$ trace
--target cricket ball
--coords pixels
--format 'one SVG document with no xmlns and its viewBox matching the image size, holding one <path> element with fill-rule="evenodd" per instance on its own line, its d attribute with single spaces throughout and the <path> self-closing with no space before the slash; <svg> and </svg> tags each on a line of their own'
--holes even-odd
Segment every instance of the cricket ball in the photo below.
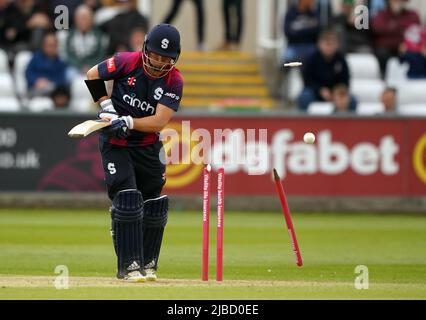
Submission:
<svg viewBox="0 0 426 320">
<path fill-rule="evenodd" d="M 314 143 L 315 139 L 315 135 L 313 133 L 309 132 L 308 132 L 304 134 L 303 139 L 305 143 L 310 144 Z"/>
</svg>

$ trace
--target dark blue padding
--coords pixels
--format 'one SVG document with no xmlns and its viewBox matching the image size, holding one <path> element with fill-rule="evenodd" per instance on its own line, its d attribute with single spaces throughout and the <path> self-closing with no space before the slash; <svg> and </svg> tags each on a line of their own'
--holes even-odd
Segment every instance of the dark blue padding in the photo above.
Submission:
<svg viewBox="0 0 426 320">
<path fill-rule="evenodd" d="M 118 268 L 118 274 L 122 275 L 129 271 L 138 270 L 138 266 L 143 266 L 143 236 L 142 232 L 143 212 L 143 201 L 142 194 L 136 190 L 132 189 L 118 192 L 113 201 L 112 207 L 111 209 L 113 236 L 115 248 L 118 260 L 117 264 Z"/>
<path fill-rule="evenodd" d="M 143 232 L 144 250 L 144 256 L 145 268 L 150 268 L 157 269 L 162 240 L 165 226 L 166 226 L 168 218 L 168 213 L 169 203 L 167 195 L 158 198 L 146 200 L 144 203 Z"/>
</svg>

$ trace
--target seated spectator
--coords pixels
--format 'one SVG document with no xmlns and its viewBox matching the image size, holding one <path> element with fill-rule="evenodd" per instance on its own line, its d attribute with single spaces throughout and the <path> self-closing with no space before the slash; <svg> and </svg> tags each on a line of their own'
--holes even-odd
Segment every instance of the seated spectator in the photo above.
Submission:
<svg viewBox="0 0 426 320">
<path fill-rule="evenodd" d="M 89 6 L 81 5 L 76 9 L 75 16 L 74 28 L 71 29 L 66 40 L 66 62 L 71 66 L 79 73 L 86 74 L 89 68 L 103 60 L 105 56 L 104 37 L 102 32 L 93 26 L 93 13 Z"/>
<path fill-rule="evenodd" d="M 305 87 L 297 100 L 298 105 L 300 109 L 306 111 L 310 103 L 317 101 L 326 101 L 330 102 L 332 99 L 332 88 L 338 84 L 343 84 L 349 88 L 349 71 L 347 63 L 343 55 L 339 50 L 339 45 L 336 33 L 331 30 L 327 30 L 321 33 L 318 43 L 318 47 L 312 55 L 306 59 L 304 66 L 302 68 L 302 73 Z M 356 103 L 355 99 L 351 95 L 351 110 L 355 109 Z"/>
<path fill-rule="evenodd" d="M 11 62 L 12 61 L 17 52 L 23 50 L 32 50 L 39 47 L 43 33 L 50 27 L 51 23 L 47 15 L 35 4 L 35 0 L 17 0 L 8 4 L 8 5 L 3 2 L 0 6 L 0 10 L 2 11 L 2 25 L 0 29 L 1 46 L 8 52 Z"/>
<path fill-rule="evenodd" d="M 405 8 L 407 1 L 405 0 L 387 0 L 387 4 L 386 9 L 379 11 L 375 17 L 372 20 L 371 28 L 374 36 L 375 52 L 380 64 L 382 75 L 384 75 L 387 62 L 389 58 L 398 56 L 398 49 L 403 40 L 405 30 L 410 26 L 414 24 L 420 24 L 420 20 L 418 15 L 415 11 L 409 10 Z"/>
<path fill-rule="evenodd" d="M 337 84 L 337 85 L 333 87 L 331 95 L 331 102 L 333 103 L 334 107 L 334 113 L 340 113 L 351 112 L 355 111 L 356 107 L 356 103 L 352 103 L 350 94 L 347 85 L 343 84 Z"/>
<path fill-rule="evenodd" d="M 59 86 L 50 94 L 50 98 L 52 99 L 54 106 L 55 109 L 66 109 L 69 107 L 70 101 L 70 91 L 68 87 L 64 86 Z"/>
<path fill-rule="evenodd" d="M 136 2 L 135 0 L 114 0 L 120 5 L 120 9 L 125 10 L 118 14 L 112 19 L 108 21 L 102 25 L 102 30 L 110 36 L 109 46 L 107 50 L 107 55 L 111 55 L 118 51 L 122 51 L 126 50 L 128 38 L 122 35 L 129 35 L 132 30 L 137 27 L 141 28 L 146 32 L 148 28 L 148 20 L 142 15 L 141 15 L 137 9 Z"/>
<path fill-rule="evenodd" d="M 367 3 L 369 9 L 370 17 L 374 17 L 378 12 L 386 8 L 386 0 L 368 0 Z"/>
<path fill-rule="evenodd" d="M 369 29 L 357 29 L 355 26 L 355 4 L 354 0 L 343 0 L 341 14 L 337 16 L 334 20 L 334 25 L 337 32 L 339 36 L 339 40 L 341 45 L 341 49 L 344 53 L 365 52 L 373 52 L 372 45 L 371 34 Z"/>
<path fill-rule="evenodd" d="M 145 32 L 143 28 L 136 28 L 132 30 L 132 31 L 129 38 L 129 42 L 128 51 L 132 51 L 136 52 L 138 51 L 142 51 L 145 38 Z"/>
<path fill-rule="evenodd" d="M 42 47 L 40 51 L 35 52 L 28 65 L 25 73 L 28 85 L 29 93 L 30 97 L 40 95 L 46 96 L 50 94 L 58 87 L 67 85 L 66 76 L 67 65 L 59 58 L 58 51 L 58 42 L 54 32 L 49 32 L 44 35 L 42 42 Z"/>
<path fill-rule="evenodd" d="M 0 0 L 0 48 L 5 48 L 7 44 L 7 41 L 6 36 L 4 31 L 5 29 L 6 15 L 7 9 L 9 5 L 9 0 Z"/>
<path fill-rule="evenodd" d="M 288 44 L 283 56 L 284 62 L 299 61 L 303 61 L 305 57 L 309 56 L 315 49 L 320 31 L 320 13 L 318 8 L 316 5 L 315 0 L 298 0 L 295 4 L 290 6 L 285 16 L 284 23 L 284 31 Z"/>
<path fill-rule="evenodd" d="M 391 87 L 386 87 L 381 96 L 381 101 L 384 106 L 385 112 L 388 113 L 395 113 L 397 109 L 397 91 L 395 88 Z"/>
<path fill-rule="evenodd" d="M 103 7 L 108 7 L 117 5 L 117 1 L 115 0 L 101 0 L 101 3 Z"/>
<path fill-rule="evenodd" d="M 92 9 L 93 12 L 95 12 L 102 7 L 102 6 L 99 0 L 83 0 L 83 4 L 84 4 L 88 6 Z"/>
<path fill-rule="evenodd" d="M 404 42 L 400 45 L 400 59 L 401 63 L 407 62 L 409 66 L 407 77 L 410 79 L 426 79 L 426 31 L 424 27 L 420 26 L 413 25 L 406 30 Z"/>
</svg>

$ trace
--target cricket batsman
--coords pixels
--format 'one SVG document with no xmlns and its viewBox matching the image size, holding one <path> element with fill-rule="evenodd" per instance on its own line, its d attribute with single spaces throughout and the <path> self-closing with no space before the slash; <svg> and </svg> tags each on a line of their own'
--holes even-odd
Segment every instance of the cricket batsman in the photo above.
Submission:
<svg viewBox="0 0 426 320">
<path fill-rule="evenodd" d="M 159 133 L 169 122 L 178 109 L 182 97 L 183 81 L 180 73 L 175 67 L 181 51 L 179 31 L 171 24 L 159 24 L 151 29 L 146 36 L 142 52 L 121 52 L 91 68 L 87 73 L 86 84 L 95 102 L 99 102 L 101 108 L 98 113 L 99 118 L 108 118 L 112 125 L 101 130 L 99 143 L 108 194 L 112 202 L 111 210 L 111 233 L 117 259 L 117 278 L 132 282 L 155 281 L 164 229 L 168 218 L 168 199 L 166 195 L 161 196 L 161 192 L 166 180 L 165 173 L 165 157 L 162 143 L 159 139 Z M 111 98 L 107 94 L 104 81 L 114 79 Z"/>
</svg>

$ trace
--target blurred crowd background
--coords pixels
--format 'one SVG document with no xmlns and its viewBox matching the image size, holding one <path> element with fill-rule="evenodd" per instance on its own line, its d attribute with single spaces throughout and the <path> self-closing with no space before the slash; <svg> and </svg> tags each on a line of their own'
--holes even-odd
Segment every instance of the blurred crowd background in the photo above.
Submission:
<svg viewBox="0 0 426 320">
<path fill-rule="evenodd" d="M 158 22 L 174 23 L 180 29 L 184 44 L 182 58 L 177 64 L 185 79 L 183 109 L 233 110 L 266 112 L 273 110 L 313 114 L 350 113 L 362 115 L 391 114 L 426 115 L 426 31 L 424 7 L 425 2 L 417 0 L 217 0 L 210 1 L 190 0 L 149 1 L 143 0 L 0 0 L 0 111 L 17 112 L 43 112 L 57 110 L 68 112 L 89 112 L 96 109 L 83 82 L 87 69 L 119 51 L 141 51 L 146 32 Z M 58 29 L 56 24 L 59 14 L 57 7 L 64 4 L 69 10 L 69 29 Z M 284 62 L 300 61 L 304 65 L 300 68 L 283 68 Z M 361 16 L 365 7 L 368 11 L 366 20 Z M 185 39 L 193 39 L 190 46 Z M 363 28 L 356 27 L 359 22 Z"/>
</svg>

